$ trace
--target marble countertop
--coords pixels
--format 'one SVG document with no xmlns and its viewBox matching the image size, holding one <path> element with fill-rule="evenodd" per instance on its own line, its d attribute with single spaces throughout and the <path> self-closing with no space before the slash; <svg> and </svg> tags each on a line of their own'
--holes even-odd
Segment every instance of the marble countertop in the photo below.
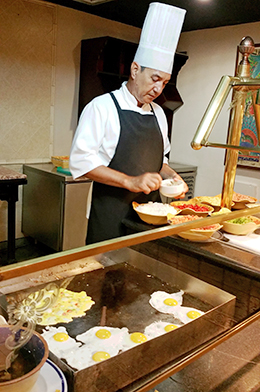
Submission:
<svg viewBox="0 0 260 392">
<path fill-rule="evenodd" d="M 22 174 L 11 169 L 1 166 L 0 167 L 0 180 L 18 180 L 25 179 L 28 177 L 24 174 Z"/>
</svg>

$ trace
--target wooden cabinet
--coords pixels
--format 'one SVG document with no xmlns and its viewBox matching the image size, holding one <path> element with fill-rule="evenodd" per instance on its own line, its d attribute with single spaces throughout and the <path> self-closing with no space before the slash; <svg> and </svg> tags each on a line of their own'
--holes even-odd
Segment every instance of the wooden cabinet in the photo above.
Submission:
<svg viewBox="0 0 260 392">
<path fill-rule="evenodd" d="M 137 48 L 137 44 L 111 37 L 106 36 L 92 39 L 83 40 L 81 44 L 80 90 L 79 93 L 79 116 L 85 105 L 97 96 L 117 89 L 121 86 L 122 82 L 128 79 L 130 68 L 132 62 Z M 162 106 L 168 120 L 169 130 L 171 130 L 172 120 L 172 114 L 177 108 L 183 104 L 182 99 L 176 87 L 177 77 L 180 70 L 189 57 L 183 53 L 175 53 L 174 65 L 171 79 L 156 102 Z"/>
</svg>

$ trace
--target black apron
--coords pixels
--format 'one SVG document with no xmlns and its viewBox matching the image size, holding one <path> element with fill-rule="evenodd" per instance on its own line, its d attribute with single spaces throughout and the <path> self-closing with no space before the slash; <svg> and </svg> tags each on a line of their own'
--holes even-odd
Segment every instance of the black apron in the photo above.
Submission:
<svg viewBox="0 0 260 392">
<path fill-rule="evenodd" d="M 161 170 L 163 161 L 163 138 L 155 114 L 142 115 L 134 111 L 121 109 L 113 93 L 110 93 L 118 112 L 120 123 L 120 133 L 118 143 L 113 157 L 108 167 L 131 176 L 137 176 L 147 172 L 159 172 Z M 146 196 L 144 193 L 134 193 L 125 189 L 94 182 L 93 186 L 91 210 L 88 225 L 86 244 L 89 244 L 126 235 L 126 228 L 122 223 L 122 219 L 133 216 L 137 215 L 132 206 L 132 200 L 141 203 L 145 203 L 149 201 L 160 201 L 159 192 L 155 191 Z"/>
</svg>

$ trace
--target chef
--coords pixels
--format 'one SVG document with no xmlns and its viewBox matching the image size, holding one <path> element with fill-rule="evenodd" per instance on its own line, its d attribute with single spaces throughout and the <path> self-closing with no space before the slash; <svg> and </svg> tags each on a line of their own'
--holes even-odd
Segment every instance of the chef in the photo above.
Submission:
<svg viewBox="0 0 260 392">
<path fill-rule="evenodd" d="M 72 145 L 70 156 L 70 170 L 74 178 L 85 176 L 93 181 L 92 199 L 87 234 L 86 244 L 89 244 L 126 235 L 126 229 L 121 220 L 134 214 L 132 206 L 132 201 L 143 203 L 150 201 L 160 201 L 158 190 L 163 178 L 169 178 L 182 179 L 167 163 L 166 155 L 170 150 L 166 117 L 161 107 L 153 102 L 162 92 L 171 77 L 174 56 L 186 11 L 182 9 L 161 3 L 151 3 L 149 7 L 141 34 L 139 45 L 130 69 L 130 75 L 128 81 L 123 83 L 120 89 L 94 98 L 84 109 L 80 117 Z M 184 197 L 189 188 L 184 182 L 184 193 L 179 197 Z"/>
</svg>

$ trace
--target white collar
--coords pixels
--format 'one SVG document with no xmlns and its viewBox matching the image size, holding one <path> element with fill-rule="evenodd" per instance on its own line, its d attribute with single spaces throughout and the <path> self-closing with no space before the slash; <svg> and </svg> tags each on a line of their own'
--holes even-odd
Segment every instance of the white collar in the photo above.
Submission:
<svg viewBox="0 0 260 392">
<path fill-rule="evenodd" d="M 149 112 L 151 111 L 151 107 L 150 104 L 145 103 L 140 107 L 138 106 L 138 102 L 132 93 L 128 90 L 127 86 L 127 82 L 123 82 L 121 87 L 122 89 L 122 93 L 124 98 L 131 106 L 134 105 L 134 106 L 142 111 Z"/>
</svg>

